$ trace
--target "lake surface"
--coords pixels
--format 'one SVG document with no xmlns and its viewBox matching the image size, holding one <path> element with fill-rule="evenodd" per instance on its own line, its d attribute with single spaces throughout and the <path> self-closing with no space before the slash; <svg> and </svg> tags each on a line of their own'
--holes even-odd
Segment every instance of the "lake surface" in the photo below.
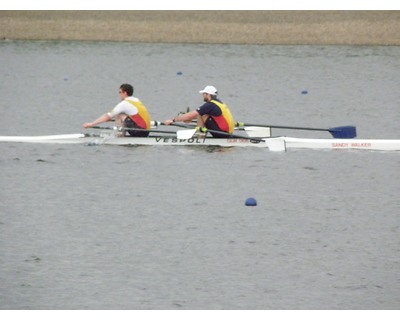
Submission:
<svg viewBox="0 0 400 320">
<path fill-rule="evenodd" d="M 298 150 L 278 153 L 256 148 L 134 147 L 0 143 L 0 309 L 245 309 L 400 309 L 400 153 L 392 152 Z M 0 135 L 37 135 L 83 132 L 81 125 L 110 110 L 118 101 L 118 86 L 126 81 L 135 85 L 135 93 L 151 111 L 154 121 L 170 118 L 190 106 L 192 110 L 202 103 L 199 90 L 214 84 L 238 121 L 290 126 L 325 127 L 356 125 L 359 138 L 400 139 L 400 47 L 186 45 L 85 42 L 25 42 L 2 41 L 0 45 L 1 102 Z M 272 133 L 301 137 L 328 137 L 329 133 L 283 130 Z M 254 197 L 259 204 L 253 208 L 243 205 L 248 197 Z"/>
</svg>

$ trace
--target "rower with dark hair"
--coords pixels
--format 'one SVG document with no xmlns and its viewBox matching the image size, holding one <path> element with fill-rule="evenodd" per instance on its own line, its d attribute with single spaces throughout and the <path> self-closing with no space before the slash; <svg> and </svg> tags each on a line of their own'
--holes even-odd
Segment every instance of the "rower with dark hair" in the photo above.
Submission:
<svg viewBox="0 0 400 320">
<path fill-rule="evenodd" d="M 149 133 L 150 125 L 150 115 L 147 109 L 139 99 L 133 96 L 134 89 L 132 85 L 128 84 L 122 84 L 119 89 L 119 94 L 121 101 L 109 112 L 104 114 L 92 122 L 84 123 L 83 128 L 89 128 L 101 123 L 110 121 L 115 118 L 117 127 L 126 128 L 122 130 L 122 136 L 124 136 L 126 132 L 131 136 L 142 137 L 147 137 Z M 132 128 L 133 130 L 124 130 L 127 128 Z M 136 128 L 141 130 L 134 130 Z"/>
</svg>

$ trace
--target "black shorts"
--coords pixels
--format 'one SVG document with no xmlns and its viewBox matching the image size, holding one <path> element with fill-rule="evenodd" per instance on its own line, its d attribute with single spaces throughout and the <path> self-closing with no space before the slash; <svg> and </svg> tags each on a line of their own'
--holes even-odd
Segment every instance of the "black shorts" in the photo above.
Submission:
<svg viewBox="0 0 400 320">
<path fill-rule="evenodd" d="M 221 130 L 216 123 L 212 117 L 208 117 L 205 123 L 205 127 L 208 129 L 215 131 L 221 131 L 222 133 L 222 134 L 211 132 L 210 132 L 213 137 L 218 138 L 229 138 L 230 134 L 227 132 Z"/>
<path fill-rule="evenodd" d="M 135 122 L 129 117 L 126 117 L 124 121 L 124 128 L 137 128 L 141 130 L 127 130 L 130 136 L 135 137 L 145 137 L 149 136 L 149 131 L 146 131 L 146 129 L 139 128 Z"/>
</svg>

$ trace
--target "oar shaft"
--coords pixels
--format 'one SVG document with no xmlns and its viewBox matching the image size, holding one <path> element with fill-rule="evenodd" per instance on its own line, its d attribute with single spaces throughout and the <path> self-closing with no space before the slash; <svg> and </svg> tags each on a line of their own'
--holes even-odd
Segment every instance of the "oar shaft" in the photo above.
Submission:
<svg viewBox="0 0 400 320">
<path fill-rule="evenodd" d="M 233 134 L 227 132 L 215 130 L 207 129 L 208 128 L 203 128 L 204 131 L 202 132 L 206 132 L 215 133 L 221 135 L 227 136 L 228 138 L 239 139 L 246 139 L 259 142 L 265 142 L 265 140 L 264 139 L 254 138 L 244 136 Z"/>
<path fill-rule="evenodd" d="M 322 131 L 330 131 L 330 129 L 320 128 L 299 127 L 295 126 L 282 126 L 272 125 L 258 124 L 254 124 L 242 123 L 238 122 L 235 124 L 239 127 L 249 126 L 262 127 L 266 127 L 280 129 L 286 129 L 303 130 Z"/>
<path fill-rule="evenodd" d="M 201 131 L 204 133 L 210 132 L 211 133 L 215 133 L 221 135 L 227 136 L 228 138 L 241 139 L 248 139 L 253 141 L 262 142 L 266 142 L 262 139 L 245 136 L 237 135 L 229 133 L 223 131 L 213 130 L 206 128 L 201 128 L 205 131 Z M 190 130 L 192 130 L 190 125 L 179 124 L 177 123 L 170 124 L 178 127 L 186 128 Z M 197 131 L 193 131 L 193 135 L 195 132 Z"/>
<path fill-rule="evenodd" d="M 147 132 L 166 133 L 172 134 L 176 134 L 176 132 L 174 131 L 170 131 L 151 129 L 134 128 L 116 127 L 107 127 L 97 126 L 93 126 L 92 129 L 112 130 L 116 131 L 125 130 L 131 130 Z"/>
</svg>

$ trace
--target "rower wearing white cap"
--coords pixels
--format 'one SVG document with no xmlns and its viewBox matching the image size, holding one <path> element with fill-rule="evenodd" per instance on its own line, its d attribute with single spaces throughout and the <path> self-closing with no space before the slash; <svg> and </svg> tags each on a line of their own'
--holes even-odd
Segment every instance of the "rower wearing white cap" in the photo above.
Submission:
<svg viewBox="0 0 400 320">
<path fill-rule="evenodd" d="M 218 92 L 214 86 L 209 85 L 199 92 L 203 95 L 204 104 L 193 111 L 176 116 L 175 118 L 164 121 L 164 125 L 169 125 L 175 122 L 186 122 L 197 118 L 197 127 L 203 127 L 215 131 L 220 131 L 225 132 L 225 134 L 219 134 L 214 132 L 210 133 L 215 137 L 227 137 L 226 132 L 232 134 L 234 129 L 235 123 L 231 113 L 229 109 L 222 101 L 217 98 Z"/>
</svg>

